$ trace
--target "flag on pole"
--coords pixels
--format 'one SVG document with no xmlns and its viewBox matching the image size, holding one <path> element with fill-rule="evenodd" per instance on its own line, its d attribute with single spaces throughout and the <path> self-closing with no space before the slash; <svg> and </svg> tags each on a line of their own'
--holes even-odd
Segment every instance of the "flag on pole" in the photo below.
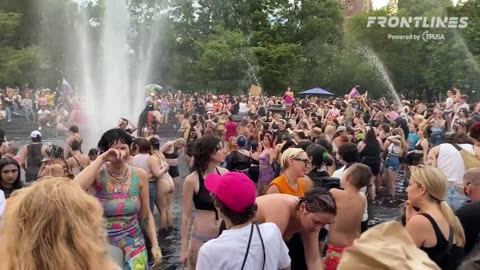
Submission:
<svg viewBox="0 0 480 270">
<path fill-rule="evenodd" d="M 356 87 L 353 87 L 350 92 L 349 95 L 350 98 L 355 98 L 360 96 L 360 94 L 357 89 Z"/>
</svg>

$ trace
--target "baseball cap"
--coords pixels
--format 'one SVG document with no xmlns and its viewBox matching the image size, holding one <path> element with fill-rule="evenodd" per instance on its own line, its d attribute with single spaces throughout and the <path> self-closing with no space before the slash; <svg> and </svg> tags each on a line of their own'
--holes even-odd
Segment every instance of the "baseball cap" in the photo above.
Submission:
<svg viewBox="0 0 480 270">
<path fill-rule="evenodd" d="M 32 131 L 30 137 L 33 138 L 41 137 L 42 135 L 40 131 L 36 130 L 34 131 Z"/>
<path fill-rule="evenodd" d="M 340 126 L 336 129 L 336 133 L 340 132 L 344 132 L 348 130 L 347 129 L 345 126 Z"/>
<path fill-rule="evenodd" d="M 230 172 L 224 175 L 211 174 L 205 178 L 205 185 L 206 189 L 215 195 L 226 207 L 235 212 L 240 213 L 244 213 L 246 208 L 255 204 L 256 198 L 256 189 L 254 184 L 244 173 Z"/>
</svg>

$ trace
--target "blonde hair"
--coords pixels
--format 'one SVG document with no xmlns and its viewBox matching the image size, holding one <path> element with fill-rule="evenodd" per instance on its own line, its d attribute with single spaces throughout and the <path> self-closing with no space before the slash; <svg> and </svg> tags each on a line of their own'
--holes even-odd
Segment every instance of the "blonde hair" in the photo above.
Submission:
<svg viewBox="0 0 480 270">
<path fill-rule="evenodd" d="M 327 125 L 325 128 L 324 133 L 328 135 L 333 136 L 335 133 L 335 127 L 331 125 Z"/>
<path fill-rule="evenodd" d="M 107 251 L 107 236 L 103 222 L 103 211 L 99 202 L 83 190 L 78 183 L 65 178 L 45 178 L 31 186 L 20 191 L 16 196 L 15 201 L 7 210 L 4 227 L 1 233 L 0 250 L 2 257 L 1 270 L 26 270 L 45 269 L 54 270 L 77 269 L 91 270 L 96 269 L 114 269 L 115 265 L 109 258 Z"/>
<path fill-rule="evenodd" d="M 453 232 L 455 237 L 455 243 L 459 246 L 463 247 L 465 243 L 465 236 L 464 232 L 463 227 L 454 212 L 448 204 L 442 199 L 446 197 L 448 190 L 448 180 L 447 178 L 440 169 L 430 166 L 422 166 L 414 168 L 411 173 L 413 180 L 425 188 L 429 196 L 440 203 L 440 210 L 450 226 L 453 228 Z"/>
<path fill-rule="evenodd" d="M 391 131 L 392 135 L 396 135 L 400 136 L 401 146 L 402 151 L 402 155 L 406 155 L 408 151 L 408 145 L 405 139 L 405 135 L 403 129 L 399 128 L 396 128 Z"/>
<path fill-rule="evenodd" d="M 305 153 L 306 155 L 305 151 L 300 148 L 290 148 L 286 150 L 285 150 L 282 155 L 281 158 L 281 164 L 280 164 L 283 169 L 286 169 L 288 166 L 288 161 L 289 159 L 298 157 L 301 153 Z"/>
</svg>

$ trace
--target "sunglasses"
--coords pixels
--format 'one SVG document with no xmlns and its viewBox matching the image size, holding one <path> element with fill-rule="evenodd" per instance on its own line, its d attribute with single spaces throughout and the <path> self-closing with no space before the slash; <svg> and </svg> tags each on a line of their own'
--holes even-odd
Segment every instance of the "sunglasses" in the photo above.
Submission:
<svg viewBox="0 0 480 270">
<path fill-rule="evenodd" d="M 310 160 L 309 159 L 295 158 L 291 158 L 294 160 L 304 162 L 305 166 L 310 166 L 311 164 Z"/>
</svg>

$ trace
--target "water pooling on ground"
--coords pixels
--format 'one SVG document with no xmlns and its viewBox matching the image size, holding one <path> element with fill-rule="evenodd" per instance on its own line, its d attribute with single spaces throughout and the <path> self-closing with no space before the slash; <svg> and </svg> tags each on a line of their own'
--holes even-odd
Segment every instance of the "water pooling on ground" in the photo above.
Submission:
<svg viewBox="0 0 480 270">
<path fill-rule="evenodd" d="M 159 243 L 163 253 L 163 263 L 159 269 L 172 270 L 177 269 L 181 269 L 180 260 L 181 239 L 180 235 L 181 215 L 181 190 L 175 193 L 174 208 L 173 207 L 174 221 L 174 228 L 167 231 L 160 231 L 158 235 Z M 401 172 L 398 178 L 396 190 L 397 199 L 393 200 L 385 196 L 386 191 L 383 187 L 378 191 L 377 201 L 369 203 L 369 226 L 373 226 L 386 221 L 399 218 L 400 212 L 400 206 L 406 201 L 406 195 L 405 191 L 406 183 L 404 180 L 404 176 Z M 185 177 L 189 174 L 189 170 L 183 158 L 179 157 L 179 163 L 180 179 L 181 187 Z M 65 143 L 65 139 L 53 139 L 51 140 L 46 140 L 43 142 L 47 144 L 54 143 L 63 147 Z M 22 146 L 29 142 L 21 139 L 18 143 Z M 158 225 L 158 214 L 155 213 L 156 224 Z M 162 139 L 161 144 L 165 143 L 168 139 Z M 84 149 L 84 151 L 88 151 L 88 149 Z"/>
</svg>

